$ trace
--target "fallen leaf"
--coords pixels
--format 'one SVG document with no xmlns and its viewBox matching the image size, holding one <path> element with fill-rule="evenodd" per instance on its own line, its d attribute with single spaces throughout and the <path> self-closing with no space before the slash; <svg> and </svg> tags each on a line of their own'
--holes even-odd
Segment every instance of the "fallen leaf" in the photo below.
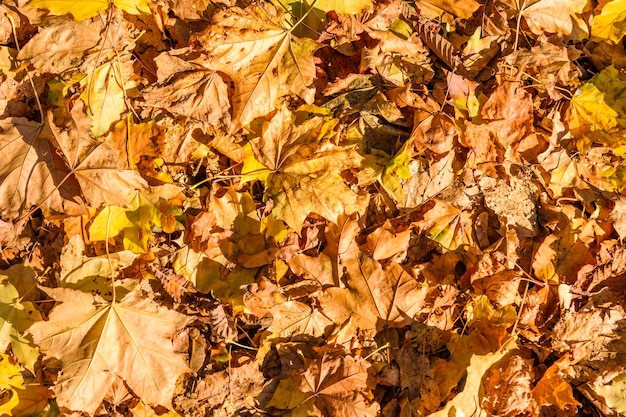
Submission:
<svg viewBox="0 0 626 417">
<path fill-rule="evenodd" d="M 81 98 L 85 104 L 87 114 L 93 121 L 91 131 L 95 137 L 99 137 L 108 131 L 112 123 L 120 119 L 123 112 L 127 109 L 126 100 L 127 91 L 137 85 L 132 78 L 133 70 L 133 65 L 129 55 L 121 55 L 115 59 L 105 63 L 94 70 L 87 78 L 86 86 Z"/>
<path fill-rule="evenodd" d="M 604 3 L 599 14 L 593 17 L 591 21 L 591 33 L 594 38 L 607 39 L 612 41 L 616 44 L 619 43 L 626 32 L 626 2 L 623 0 L 612 0 Z"/>
<path fill-rule="evenodd" d="M 307 38 L 297 38 L 291 33 L 294 28 L 285 29 L 282 23 L 284 19 L 283 12 L 267 3 L 248 6 L 246 9 L 231 7 L 214 15 L 212 25 L 195 37 L 209 56 L 208 67 L 228 74 L 235 83 L 235 93 L 232 98 L 233 112 L 230 132 L 236 132 L 257 117 L 266 115 L 277 107 L 277 100 L 291 93 L 298 96 L 308 103 L 312 103 L 315 91 L 313 86 L 315 75 L 313 53 L 321 46 Z"/>
<path fill-rule="evenodd" d="M 427 288 L 423 286 L 397 263 L 392 263 L 385 269 L 375 260 L 360 251 L 357 245 L 353 244 L 340 258 L 342 266 L 346 267 L 345 288 L 328 288 L 319 298 L 322 312 L 337 324 L 341 329 L 335 337 L 337 343 L 341 344 L 349 342 L 358 329 L 363 332 L 374 334 L 386 327 L 402 327 L 409 324 L 424 306 Z"/>
<path fill-rule="evenodd" d="M 615 411 L 621 414 L 626 413 L 626 373 L 621 373 L 613 379 L 609 385 L 602 385 L 593 387 L 593 390 L 604 398 L 607 405 L 608 406 Z"/>
<path fill-rule="evenodd" d="M 339 417 L 374 417 L 378 410 L 376 403 L 370 403 L 368 399 L 369 387 L 367 383 L 367 371 L 369 364 L 361 358 L 354 358 L 350 356 L 344 356 L 334 357 L 330 355 L 311 362 L 302 373 L 280 381 L 271 400 L 266 406 L 285 411 L 291 416 L 318 415 L 331 415 Z"/>
<path fill-rule="evenodd" d="M 508 343 L 495 352 L 482 355 L 473 355 L 467 368 L 467 376 L 462 391 L 456 395 L 453 399 L 445 403 L 444 408 L 437 412 L 430 415 L 430 417 L 446 417 L 452 415 L 479 415 L 484 412 L 483 403 L 485 395 L 485 385 L 484 378 L 490 368 L 510 354 L 511 350 L 515 348 L 516 344 L 512 338 Z"/>
<path fill-rule="evenodd" d="M 38 73 L 45 73 L 60 74 L 72 68 L 76 69 L 82 62 L 84 55 L 92 48 L 96 46 L 100 38 L 100 34 L 87 25 L 68 20 L 55 25 L 44 28 L 27 43 L 20 51 L 17 56 L 18 60 L 22 61 L 26 60 L 35 67 Z"/>
<path fill-rule="evenodd" d="M 242 181 L 261 180 L 265 186 L 265 195 L 272 198 L 274 202 L 272 213 L 278 219 L 282 220 L 295 231 L 300 233 L 305 219 L 310 213 L 316 213 L 333 222 L 337 221 L 339 215 L 360 212 L 365 208 L 364 196 L 353 191 L 345 184 L 340 172 L 359 163 L 360 157 L 354 148 L 335 146 L 328 140 L 327 136 L 334 125 L 333 121 L 315 117 L 299 125 L 294 125 L 294 116 L 284 107 L 268 122 L 264 123 L 261 135 L 251 141 L 251 148 L 247 153 L 242 171 Z"/>
<path fill-rule="evenodd" d="M 62 15 L 70 13 L 78 22 L 95 16 L 109 8 L 112 4 L 130 14 L 150 13 L 150 9 L 147 0 L 91 0 L 79 3 L 69 0 L 32 0 L 28 3 L 31 6 L 50 10 L 51 14 Z"/>
<path fill-rule="evenodd" d="M 161 85 L 152 86 L 143 90 L 142 94 L 148 106 L 162 108 L 174 114 L 189 117 L 215 126 L 220 123 L 229 124 L 230 116 L 228 112 L 230 108 L 230 103 L 228 99 L 228 86 L 216 71 L 209 71 L 193 70 L 175 73 Z"/>
<path fill-rule="evenodd" d="M 18 291 L 9 281 L 3 277 L 5 271 L 0 271 L 0 351 L 5 352 L 10 344 L 12 351 L 23 365 L 32 372 L 34 373 L 34 367 L 39 355 L 38 349 L 33 344 L 30 338 L 25 337 L 25 333 L 32 324 L 42 320 L 41 314 L 39 312 L 30 301 L 23 301 Z"/>
<path fill-rule="evenodd" d="M 541 379 L 537 382 L 536 386 L 532 389 L 532 396 L 536 403 L 541 407 L 548 405 L 552 405 L 557 407 L 562 410 L 569 412 L 575 412 L 580 404 L 574 397 L 571 385 L 564 380 L 560 373 L 559 364 L 555 363 L 548 368 Z"/>
<path fill-rule="evenodd" d="M 174 352 L 171 338 L 192 320 L 188 317 L 168 309 L 141 294 L 138 288 L 125 293 L 122 287 L 117 287 L 119 301 L 106 302 L 103 298 L 75 290 L 62 288 L 43 288 L 46 293 L 60 303 L 52 311 L 47 321 L 31 327 L 30 332 L 47 357 L 56 357 L 62 361 L 63 367 L 54 389 L 58 404 L 71 410 L 81 410 L 93 415 L 116 377 L 122 378 L 134 392 L 149 404 L 170 407 L 177 378 L 187 369 L 182 357 Z"/>
</svg>

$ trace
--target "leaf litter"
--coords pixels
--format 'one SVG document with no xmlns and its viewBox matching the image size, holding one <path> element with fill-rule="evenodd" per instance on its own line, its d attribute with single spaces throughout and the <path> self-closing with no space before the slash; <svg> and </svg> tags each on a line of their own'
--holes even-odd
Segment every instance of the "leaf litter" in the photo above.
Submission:
<svg viewBox="0 0 626 417">
<path fill-rule="evenodd" d="M 99 415 L 136 416 L 480 416 L 617 416 L 626 413 L 624 245 L 624 195 L 626 184 L 624 17 L 623 0 L 512 1 L 276 1 L 141 0 L 74 2 L 59 0 L 8 1 L 0 5 L 0 302 L 0 414 L 18 416 Z"/>
</svg>

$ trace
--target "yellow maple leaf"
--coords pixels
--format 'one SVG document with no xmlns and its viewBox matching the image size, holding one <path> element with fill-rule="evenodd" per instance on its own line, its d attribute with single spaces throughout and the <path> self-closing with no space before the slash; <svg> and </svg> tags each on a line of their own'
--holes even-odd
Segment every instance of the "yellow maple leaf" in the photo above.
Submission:
<svg viewBox="0 0 626 417">
<path fill-rule="evenodd" d="M 616 44 L 620 42 L 621 38 L 626 34 L 626 0 L 613 0 L 604 4 L 599 15 L 593 17 L 591 21 L 591 33 L 594 38 L 611 40 Z"/>
<path fill-rule="evenodd" d="M 12 350 L 22 364 L 30 370 L 34 372 L 34 365 L 39 355 L 38 351 L 31 341 L 24 336 L 25 331 L 35 322 L 42 320 L 41 316 L 31 301 L 24 301 L 14 286 L 3 276 L 7 271 L 0 271 L 0 351 L 5 351 L 11 345 Z M 15 267 L 11 270 L 15 273 Z"/>
<path fill-rule="evenodd" d="M 148 5 L 148 0 L 86 0 L 82 1 L 68 0 L 31 0 L 28 5 L 43 9 L 48 9 L 53 14 L 57 15 L 72 14 L 75 20 L 80 21 L 93 17 L 113 5 L 130 14 L 150 13 L 150 9 Z"/>
<path fill-rule="evenodd" d="M 611 65 L 603 70 L 581 86 L 575 93 L 566 117 L 570 129 L 578 141 L 579 150 L 586 151 L 592 142 L 608 146 L 614 149 L 621 145 L 626 144 L 626 81 L 621 79 L 619 71 Z"/>
<path fill-rule="evenodd" d="M 130 201 L 131 207 L 107 206 L 95 217 L 89 229 L 90 240 L 106 240 L 123 233 L 124 248 L 135 253 L 148 253 L 148 241 L 153 227 L 161 228 L 167 232 L 174 232 L 177 223 L 170 218 L 177 210 L 156 193 L 151 193 L 136 192 Z"/>
<path fill-rule="evenodd" d="M 90 75 L 86 77 L 87 86 L 81 96 L 86 106 L 87 114 L 91 119 L 93 123 L 91 131 L 96 137 L 100 136 L 108 131 L 111 124 L 121 118 L 121 114 L 126 110 L 126 91 L 137 84 L 129 78 L 133 71 L 133 65 L 127 54 L 123 59 L 115 59 L 100 66 Z"/>
</svg>

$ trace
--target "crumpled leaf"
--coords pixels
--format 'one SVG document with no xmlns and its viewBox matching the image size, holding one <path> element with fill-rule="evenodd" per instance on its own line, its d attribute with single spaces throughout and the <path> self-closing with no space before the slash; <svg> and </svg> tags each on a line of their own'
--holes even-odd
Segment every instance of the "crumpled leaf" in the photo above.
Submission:
<svg viewBox="0 0 626 417">
<path fill-rule="evenodd" d="M 60 303 L 52 310 L 48 321 L 31 326 L 30 333 L 47 357 L 58 357 L 64 365 L 54 389 L 59 405 L 74 410 L 81 410 L 93 415 L 117 376 L 122 378 L 135 393 L 150 405 L 161 405 L 169 409 L 177 378 L 187 369 L 182 357 L 175 353 L 171 338 L 190 322 L 190 318 L 164 307 L 142 294 L 138 288 L 124 294 L 123 287 L 117 287 L 119 300 L 109 303 L 101 297 L 66 288 L 43 288 L 46 293 Z"/>
<path fill-rule="evenodd" d="M 308 103 L 313 103 L 314 91 L 315 68 L 312 54 L 321 46 L 308 38 L 297 38 L 291 34 L 293 28 L 287 29 L 283 28 L 284 13 L 267 3 L 250 5 L 245 9 L 231 7 L 214 15 L 213 24 L 203 32 L 197 35 L 197 39 L 209 56 L 207 67 L 227 73 L 235 83 L 235 92 L 232 98 L 233 110 L 231 132 L 238 131 L 256 117 L 266 115 L 276 108 L 278 99 L 291 93 L 295 94 Z"/>
<path fill-rule="evenodd" d="M 153 86 L 143 90 L 142 93 L 147 105 L 162 108 L 176 115 L 181 115 L 215 125 L 221 123 L 228 124 L 230 119 L 229 109 L 230 105 L 228 98 L 228 89 L 226 84 L 216 71 L 209 71 L 193 70 L 176 73 L 166 81 L 164 85 Z"/>
<path fill-rule="evenodd" d="M 71 68 L 77 68 L 82 62 L 83 56 L 100 41 L 100 34 L 87 25 L 67 20 L 57 25 L 50 26 L 43 29 L 26 43 L 17 56 L 17 60 L 28 60 L 36 69 L 37 73 L 46 73 L 59 74 Z"/>
<path fill-rule="evenodd" d="M 32 0 L 28 3 L 31 6 L 50 10 L 51 14 L 60 15 L 71 13 L 76 21 L 81 21 L 93 17 L 113 5 L 121 9 L 130 14 L 136 15 L 140 13 L 150 13 L 150 9 L 148 5 L 148 0 L 89 0 L 78 2 L 71 0 Z"/>
</svg>

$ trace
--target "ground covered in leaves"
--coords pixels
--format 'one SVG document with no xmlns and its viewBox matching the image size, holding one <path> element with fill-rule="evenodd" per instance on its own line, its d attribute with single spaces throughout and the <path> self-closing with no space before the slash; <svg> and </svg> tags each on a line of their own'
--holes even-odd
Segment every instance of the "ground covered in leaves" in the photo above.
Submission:
<svg viewBox="0 0 626 417">
<path fill-rule="evenodd" d="M 249 0 L 114 0 L 110 1 L 4 0 L 0 12 L 0 415 L 235 416 L 568 416 L 572 415 L 615 416 L 626 412 L 626 314 L 624 310 L 626 265 L 626 73 L 626 0 L 416 0 Z"/>
</svg>

